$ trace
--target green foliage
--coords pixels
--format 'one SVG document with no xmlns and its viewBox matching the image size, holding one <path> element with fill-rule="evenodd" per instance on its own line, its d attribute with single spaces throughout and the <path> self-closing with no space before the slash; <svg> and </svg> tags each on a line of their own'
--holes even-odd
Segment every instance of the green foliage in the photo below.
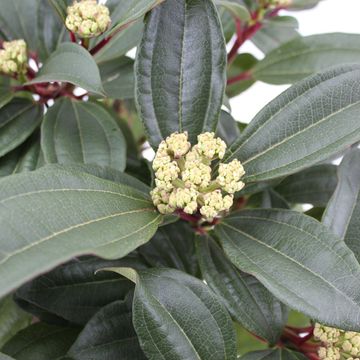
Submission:
<svg viewBox="0 0 360 360">
<path fill-rule="evenodd" d="M 73 0 L 0 0 L 0 49 L 5 42 L 23 38 L 27 44 L 26 73 L 4 75 L 11 62 L 0 55 L 0 127 L 0 359 L 9 360 L 185 360 L 306 360 L 318 360 L 319 343 L 313 336 L 314 322 L 360 332 L 360 208 L 359 201 L 360 181 L 360 71 L 359 34 L 324 34 L 301 37 L 296 19 L 281 12 L 314 8 L 320 0 L 293 0 L 289 3 L 266 0 L 107 0 L 112 23 L 101 36 L 84 40 L 66 29 L 67 8 Z M 221 186 L 216 177 L 224 171 L 213 158 L 213 181 L 196 199 L 197 208 L 191 215 L 178 207 L 171 215 L 160 215 L 150 193 L 162 175 L 152 168 L 152 153 L 169 134 L 187 131 L 192 147 L 201 133 L 212 131 L 229 146 L 221 163 L 241 162 L 245 171 L 245 187 L 234 195 L 233 207 L 205 220 L 199 212 L 209 194 Z M 248 125 L 238 122 L 231 110 L 233 100 L 258 81 L 293 85 L 263 108 Z M 239 52 L 246 41 L 252 41 L 265 56 L 260 60 L 251 53 Z M 174 166 L 183 167 L 182 159 L 169 151 Z M 178 177 L 179 189 L 190 185 Z M 195 170 L 208 165 L 202 157 Z"/>
</svg>

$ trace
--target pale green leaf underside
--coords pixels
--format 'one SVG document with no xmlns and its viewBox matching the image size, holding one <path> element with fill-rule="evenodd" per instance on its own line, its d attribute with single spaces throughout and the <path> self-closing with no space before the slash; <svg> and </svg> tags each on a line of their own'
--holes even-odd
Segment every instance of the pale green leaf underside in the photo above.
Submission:
<svg viewBox="0 0 360 360">
<path fill-rule="evenodd" d="M 125 255 L 151 238 L 162 218 L 154 209 L 152 204 L 139 192 L 127 186 L 102 179 L 91 174 L 54 166 L 49 166 L 40 170 L 26 174 L 21 174 L 2 179 L 0 183 L 1 192 L 0 199 L 0 226 L 3 230 L 0 235 L 0 272 L 3 274 L 0 279 L 0 297 L 37 275 L 77 255 L 92 253 L 109 258 L 119 258 Z"/>
</svg>

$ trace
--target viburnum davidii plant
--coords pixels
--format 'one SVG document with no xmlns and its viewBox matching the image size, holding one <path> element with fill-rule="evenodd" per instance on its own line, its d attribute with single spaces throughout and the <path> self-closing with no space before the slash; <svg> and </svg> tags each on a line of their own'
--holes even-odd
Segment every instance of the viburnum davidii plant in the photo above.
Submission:
<svg viewBox="0 0 360 360">
<path fill-rule="evenodd" d="M 79 0 L 0 0 L 0 360 L 238 360 L 360 360 L 360 65 L 360 35 L 336 33 L 302 37 L 292 12 L 317 6 L 317 0 Z M 288 89 L 268 104 L 247 125 L 232 117 L 231 104 L 257 81 L 289 85 Z M 251 41 L 264 55 L 256 57 L 241 46 Z M 339 17 L 352 11 L 339 1 Z"/>
</svg>

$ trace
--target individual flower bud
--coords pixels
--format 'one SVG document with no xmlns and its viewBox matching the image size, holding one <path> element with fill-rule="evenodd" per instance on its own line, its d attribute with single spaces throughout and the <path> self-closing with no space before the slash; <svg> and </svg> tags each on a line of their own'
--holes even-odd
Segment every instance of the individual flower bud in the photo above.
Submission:
<svg viewBox="0 0 360 360">
<path fill-rule="evenodd" d="M 219 138 L 215 138 L 215 134 L 212 132 L 207 132 L 197 136 L 198 142 L 196 148 L 200 155 L 204 156 L 208 159 L 211 160 L 217 157 L 221 160 L 223 158 L 226 150 L 226 143 Z"/>
<path fill-rule="evenodd" d="M 221 190 L 216 190 L 209 193 L 203 194 L 202 199 L 204 205 L 201 207 L 200 212 L 208 221 L 212 221 L 215 217 L 219 215 L 220 212 L 229 210 L 233 203 L 233 197 L 230 195 L 222 196 Z"/>
<path fill-rule="evenodd" d="M 173 187 L 172 182 L 176 179 L 177 179 L 180 172 L 180 170 L 176 162 L 172 161 L 168 163 L 164 163 L 164 165 L 158 168 L 158 169 L 155 173 L 155 183 L 158 188 L 163 189 L 168 191 L 172 189 Z"/>
<path fill-rule="evenodd" d="M 241 177 L 245 174 L 243 167 L 239 161 L 236 159 L 227 164 L 219 164 L 219 174 L 216 180 L 223 190 L 231 194 L 241 190 L 245 185 L 241 180 L 240 182 Z"/>
<path fill-rule="evenodd" d="M 0 72 L 10 75 L 16 74 L 17 73 L 22 74 L 26 73 L 28 57 L 27 54 L 27 46 L 24 40 L 20 39 L 21 40 L 16 40 L 9 42 L 3 42 L 3 49 L 0 50 Z"/>
<path fill-rule="evenodd" d="M 78 34 L 81 38 L 88 38 L 98 36 L 105 32 L 109 26 L 111 22 L 109 10 L 105 5 L 98 4 L 96 0 L 83 0 L 79 2 L 75 1 L 72 6 L 67 7 L 67 15 L 65 23 L 67 28 L 71 31 Z"/>
<path fill-rule="evenodd" d="M 197 198 L 199 194 L 197 190 L 195 188 L 191 187 L 192 188 L 177 188 L 173 190 L 170 196 L 169 201 L 170 206 L 177 208 L 183 209 L 185 213 L 192 214 L 197 210 L 198 206 L 197 202 Z"/>
<path fill-rule="evenodd" d="M 185 162 L 184 169 L 182 173 L 182 180 L 187 184 L 195 185 L 203 188 L 209 186 L 211 179 L 211 167 L 202 163 L 200 160 L 188 160 L 188 156 Z"/>
<path fill-rule="evenodd" d="M 169 153 L 173 154 L 174 158 L 177 159 L 186 154 L 189 150 L 191 146 L 190 142 L 188 142 L 188 135 L 187 131 L 182 133 L 174 133 L 167 137 L 166 140 L 167 147 Z"/>
</svg>

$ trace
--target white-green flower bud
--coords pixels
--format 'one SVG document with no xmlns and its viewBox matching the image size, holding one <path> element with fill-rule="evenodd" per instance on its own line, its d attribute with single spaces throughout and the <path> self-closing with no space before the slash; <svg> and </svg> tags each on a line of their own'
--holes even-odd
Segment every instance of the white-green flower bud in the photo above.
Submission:
<svg viewBox="0 0 360 360">
<path fill-rule="evenodd" d="M 219 164 L 219 174 L 216 180 L 223 190 L 231 194 L 241 190 L 245 184 L 240 180 L 245 173 L 243 167 L 239 161 L 236 159 L 227 164 Z"/>
<path fill-rule="evenodd" d="M 169 193 L 166 191 L 155 187 L 150 193 L 151 196 L 154 204 L 158 209 L 160 213 L 165 214 L 169 214 L 173 213 L 174 209 L 169 204 Z"/>
<path fill-rule="evenodd" d="M 207 132 L 197 136 L 198 142 L 196 148 L 200 155 L 205 157 L 210 160 L 217 158 L 221 159 L 224 157 L 226 149 L 226 143 L 219 138 L 215 138 L 215 134 L 212 132 Z"/>
<path fill-rule="evenodd" d="M 173 187 L 172 182 L 176 179 L 178 178 L 180 171 L 179 167 L 175 161 L 170 161 L 172 162 L 166 163 L 158 168 L 158 169 L 155 173 L 156 178 L 155 179 L 155 183 L 158 188 L 170 191 Z"/>
<path fill-rule="evenodd" d="M 6 74 L 11 75 L 18 73 L 18 74 L 22 74 L 26 73 L 27 67 L 28 56 L 27 55 L 27 46 L 24 40 L 20 39 L 21 40 L 16 40 L 8 42 L 3 42 L 3 49 L 0 50 L 0 71 Z"/>
<path fill-rule="evenodd" d="M 166 140 L 167 148 L 169 153 L 171 153 L 174 157 L 176 159 L 180 158 L 180 157 L 185 155 L 189 150 L 191 146 L 190 142 L 188 142 L 188 134 L 189 133 L 186 132 L 182 133 L 174 133 L 167 137 Z"/>
<path fill-rule="evenodd" d="M 216 190 L 209 193 L 203 194 L 202 198 L 204 205 L 200 208 L 200 212 L 208 221 L 212 221 L 215 217 L 219 215 L 220 212 L 227 211 L 229 210 L 233 203 L 233 196 L 230 195 L 222 196 L 221 190 Z"/>
<path fill-rule="evenodd" d="M 72 6 L 67 7 L 67 15 L 65 23 L 67 28 L 71 31 L 77 34 L 83 38 L 88 38 L 98 36 L 105 32 L 109 26 L 111 22 L 109 10 L 105 5 L 98 4 L 96 0 L 83 0 L 79 2 L 75 2 Z"/>
<path fill-rule="evenodd" d="M 339 349 L 335 347 L 330 347 L 326 348 L 324 347 L 320 347 L 318 351 L 319 358 L 323 360 L 339 360 L 341 357 Z"/>
<path fill-rule="evenodd" d="M 198 186 L 202 188 L 206 187 L 210 184 L 211 178 L 211 167 L 202 163 L 200 160 L 195 160 L 193 161 L 186 159 L 183 172 L 182 173 L 182 180 L 189 184 Z"/>
<path fill-rule="evenodd" d="M 170 196 L 169 201 L 169 205 L 175 208 L 183 209 L 185 213 L 192 214 L 197 210 L 198 206 L 197 202 L 197 198 L 199 194 L 197 190 L 195 188 L 191 187 L 192 188 L 178 188 L 174 189 Z"/>
</svg>

